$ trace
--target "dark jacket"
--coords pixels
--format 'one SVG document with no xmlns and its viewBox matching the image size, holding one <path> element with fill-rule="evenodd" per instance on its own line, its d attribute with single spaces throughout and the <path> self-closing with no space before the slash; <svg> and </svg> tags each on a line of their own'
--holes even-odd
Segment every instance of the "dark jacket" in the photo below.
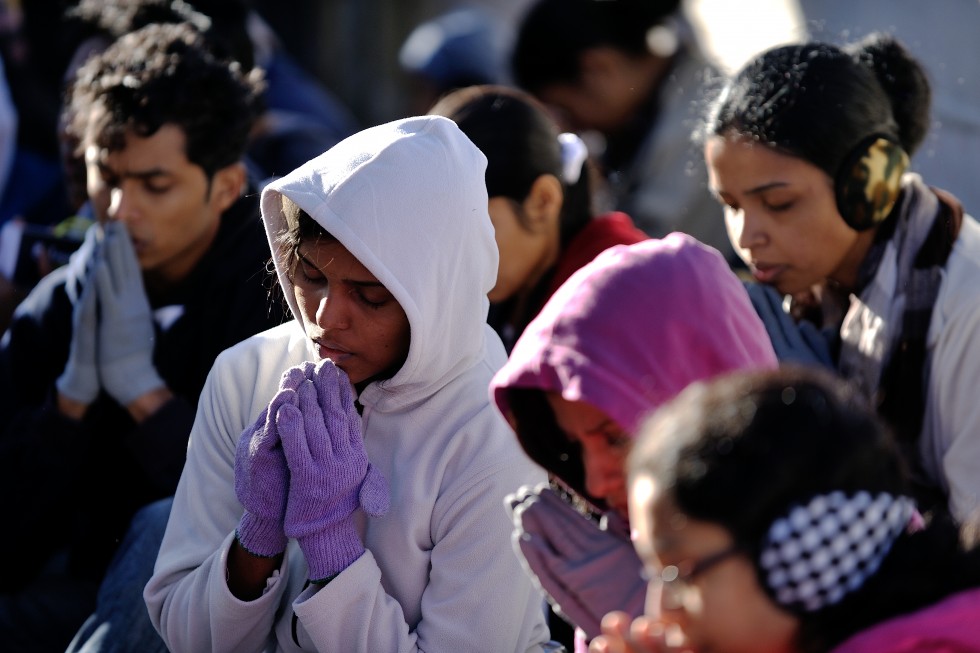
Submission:
<svg viewBox="0 0 980 653">
<path fill-rule="evenodd" d="M 174 492 L 183 465 L 187 443 L 201 389 L 217 354 L 238 341 L 283 321 L 283 301 L 268 297 L 273 281 L 265 269 L 269 248 L 259 215 L 256 195 L 244 197 L 224 213 L 215 242 L 186 279 L 177 287 L 159 295 L 148 294 L 157 328 L 153 363 L 175 397 L 139 426 L 125 409 L 104 392 L 91 404 L 82 421 L 67 419 L 54 408 L 55 382 L 68 360 L 72 329 L 72 304 L 65 286 L 69 281 L 67 265 L 44 278 L 18 308 L 0 346 L 0 495 L 8 499 L 0 556 L 14 562 L 14 573 L 0 583 L 0 590 L 10 591 L 34 577 L 53 552 L 68 548 L 72 574 L 99 580 L 136 509 Z"/>
</svg>

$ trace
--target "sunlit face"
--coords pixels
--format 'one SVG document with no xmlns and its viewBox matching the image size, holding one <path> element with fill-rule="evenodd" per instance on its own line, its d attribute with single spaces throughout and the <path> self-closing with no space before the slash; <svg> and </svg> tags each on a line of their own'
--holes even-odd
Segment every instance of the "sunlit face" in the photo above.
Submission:
<svg viewBox="0 0 980 653">
<path fill-rule="evenodd" d="M 603 500 L 624 518 L 628 517 L 624 464 L 632 441 L 622 427 L 602 411 L 583 401 L 568 401 L 556 392 L 547 392 L 546 396 L 559 427 L 571 441 L 580 443 L 581 447 L 585 477 L 585 490 L 591 497 Z"/>
<path fill-rule="evenodd" d="M 175 282 L 184 278 L 210 247 L 219 229 L 221 215 L 238 195 L 219 184 L 210 184 L 204 170 L 186 159 L 184 133 L 178 126 L 167 124 L 145 139 L 131 132 L 127 134 L 125 147 L 117 151 L 101 148 L 88 139 L 85 154 L 87 192 L 99 221 L 116 220 L 124 223 L 132 239 L 139 264 L 147 278 L 164 282 Z"/>
<path fill-rule="evenodd" d="M 329 358 L 349 376 L 352 383 L 359 388 L 375 378 L 392 376 L 403 363 L 409 350 L 410 330 L 407 316 L 392 294 L 338 241 L 317 241 L 299 245 L 299 260 L 293 273 L 293 290 L 307 336 L 313 341 L 319 359 Z"/>
<path fill-rule="evenodd" d="M 646 614 L 663 622 L 668 631 L 674 629 L 682 636 L 683 646 L 699 653 L 796 653 L 795 639 L 799 624 L 796 618 L 778 608 L 759 585 L 752 562 L 742 553 L 734 551 L 732 535 L 720 525 L 689 518 L 678 510 L 669 496 L 659 488 L 651 476 L 641 475 L 630 484 L 629 509 L 634 544 L 649 580 Z M 717 561 L 707 565 L 700 564 L 713 558 Z M 700 565 L 704 570 L 691 574 Z"/>
<path fill-rule="evenodd" d="M 708 139 L 705 149 L 710 188 L 723 205 L 729 236 L 735 249 L 748 265 L 757 280 L 774 286 L 785 295 L 806 291 L 829 278 L 847 287 L 852 287 L 856 281 L 857 271 L 873 238 L 873 231 L 857 232 L 847 225 L 837 210 L 831 178 L 824 171 L 802 159 L 780 153 L 772 148 L 744 138 L 715 136 Z"/>
<path fill-rule="evenodd" d="M 522 225 L 515 202 L 510 198 L 500 196 L 489 199 L 489 215 L 494 228 L 499 254 L 499 260 L 496 284 L 488 295 L 489 300 L 495 303 L 505 301 L 533 287 L 540 279 L 550 264 L 549 253 L 553 250 L 548 241 L 548 233 L 542 230 L 532 231 Z"/>
</svg>

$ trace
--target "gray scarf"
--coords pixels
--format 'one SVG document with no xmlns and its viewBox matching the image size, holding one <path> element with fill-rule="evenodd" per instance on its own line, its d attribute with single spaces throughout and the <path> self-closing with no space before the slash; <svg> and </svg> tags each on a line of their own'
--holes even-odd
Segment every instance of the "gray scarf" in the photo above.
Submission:
<svg viewBox="0 0 980 653">
<path fill-rule="evenodd" d="M 931 310 L 940 286 L 942 265 L 915 268 L 915 259 L 931 230 L 939 209 L 939 200 L 916 174 L 908 174 L 903 181 L 903 189 L 892 234 L 887 240 L 876 240 L 862 267 L 859 283 L 863 288 L 860 293 L 851 295 L 849 308 L 840 327 L 841 350 L 838 368 L 844 377 L 850 379 L 870 398 L 874 398 L 881 383 L 881 377 L 901 334 L 904 314 L 909 311 Z"/>
<path fill-rule="evenodd" d="M 922 469 L 918 443 L 924 414 L 928 372 L 927 337 L 934 305 L 940 289 L 944 268 L 955 243 L 963 217 L 962 208 L 957 200 L 943 191 L 926 186 L 916 174 L 904 179 L 901 201 L 894 215 L 883 224 L 859 274 L 860 293 L 851 296 L 851 304 L 841 328 L 842 346 L 838 368 L 845 377 L 853 380 L 869 399 L 896 436 L 909 464 L 916 499 L 922 509 L 942 509 L 946 504 L 944 494 Z"/>
</svg>

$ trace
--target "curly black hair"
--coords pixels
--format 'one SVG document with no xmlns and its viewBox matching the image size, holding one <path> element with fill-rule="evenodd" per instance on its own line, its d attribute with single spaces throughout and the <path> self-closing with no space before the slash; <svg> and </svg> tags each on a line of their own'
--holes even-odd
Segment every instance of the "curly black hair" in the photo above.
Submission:
<svg viewBox="0 0 980 653">
<path fill-rule="evenodd" d="M 174 24 L 151 24 L 120 38 L 103 53 L 92 58 L 81 68 L 70 90 L 67 104 L 70 118 L 66 131 L 84 148 L 88 143 L 114 150 L 124 149 L 129 132 L 144 137 L 152 136 L 165 124 L 175 125 L 184 132 L 186 139 L 185 153 L 189 161 L 201 167 L 209 179 L 219 170 L 240 160 L 245 150 L 250 130 L 261 111 L 264 82 L 261 71 L 254 69 L 245 75 L 239 62 L 216 57 L 208 48 L 203 35 L 189 23 Z"/>
<path fill-rule="evenodd" d="M 110 42 L 150 24 L 188 22 L 204 34 L 212 50 L 219 56 L 232 58 L 240 62 L 245 70 L 250 70 L 255 64 L 254 48 L 248 33 L 247 25 L 250 6 L 248 0 L 195 0 L 189 3 L 182 0 L 80 0 L 65 12 L 66 27 L 71 37 L 79 43 L 88 38 L 102 36 Z"/>
</svg>

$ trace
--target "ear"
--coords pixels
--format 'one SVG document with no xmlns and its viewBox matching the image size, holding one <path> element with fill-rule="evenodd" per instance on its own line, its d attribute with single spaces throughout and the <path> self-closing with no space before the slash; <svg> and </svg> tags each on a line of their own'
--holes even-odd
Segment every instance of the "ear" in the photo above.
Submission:
<svg viewBox="0 0 980 653">
<path fill-rule="evenodd" d="M 522 203 L 522 208 L 527 218 L 529 226 L 533 231 L 537 232 L 549 230 L 558 224 L 564 198 L 562 185 L 558 178 L 550 174 L 544 174 L 535 179 L 527 196 Z"/>
<path fill-rule="evenodd" d="M 240 198 L 246 187 L 246 169 L 243 163 L 237 162 L 216 171 L 211 180 L 210 201 L 218 213 L 222 213 Z"/>
</svg>

